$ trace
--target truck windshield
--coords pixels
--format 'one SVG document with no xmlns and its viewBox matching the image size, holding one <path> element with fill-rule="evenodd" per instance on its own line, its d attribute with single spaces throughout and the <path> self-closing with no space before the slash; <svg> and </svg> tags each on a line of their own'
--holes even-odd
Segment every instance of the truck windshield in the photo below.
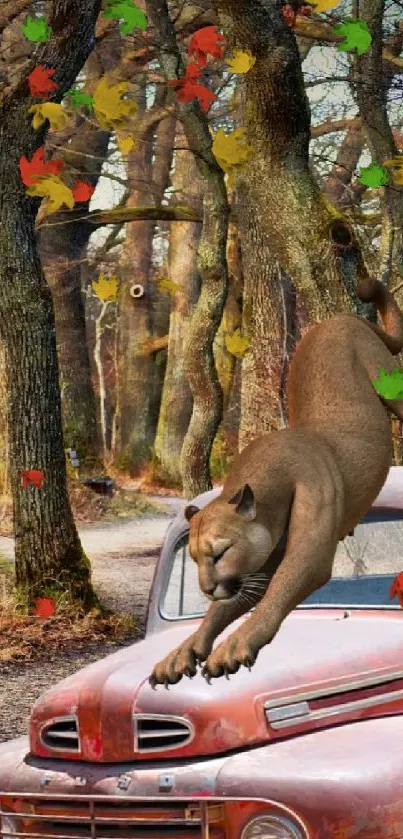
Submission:
<svg viewBox="0 0 403 839">
<path fill-rule="evenodd" d="M 403 510 L 371 512 L 357 527 L 352 534 L 339 543 L 333 568 L 332 580 L 308 598 L 299 608 L 318 606 L 400 608 L 398 601 L 390 599 L 390 587 L 395 576 L 403 570 Z M 174 547 L 166 586 L 161 598 L 160 609 L 163 618 L 173 620 L 203 617 L 207 610 L 210 602 L 203 594 L 198 586 L 197 566 L 190 556 L 188 548 L 188 537 L 186 532 L 178 541 Z"/>
</svg>

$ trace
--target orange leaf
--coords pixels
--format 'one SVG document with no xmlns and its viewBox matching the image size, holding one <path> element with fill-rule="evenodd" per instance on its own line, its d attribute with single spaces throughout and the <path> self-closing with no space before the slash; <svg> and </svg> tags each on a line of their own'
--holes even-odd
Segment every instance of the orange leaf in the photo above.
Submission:
<svg viewBox="0 0 403 839">
<path fill-rule="evenodd" d="M 54 159 L 48 162 L 44 161 L 45 146 L 40 146 L 33 155 L 29 162 L 25 156 L 20 157 L 19 166 L 22 180 L 25 185 L 30 186 L 35 182 L 38 176 L 46 175 L 49 174 L 58 175 L 63 168 L 64 164 L 63 160 L 58 159 Z"/>
<path fill-rule="evenodd" d="M 393 581 L 390 590 L 390 598 L 392 599 L 397 596 L 400 604 L 403 608 L 403 572 L 400 572 Z"/>
<path fill-rule="evenodd" d="M 55 614 L 56 610 L 55 602 L 52 598 L 47 597 L 37 598 L 34 600 L 35 608 L 32 613 L 37 616 L 42 618 L 46 618 L 50 617 Z"/>
<path fill-rule="evenodd" d="M 85 181 L 76 181 L 72 188 L 72 191 L 75 202 L 85 202 L 89 200 L 94 193 L 95 189 L 89 182 Z"/>
<path fill-rule="evenodd" d="M 34 470 L 26 470 L 19 473 L 22 479 L 22 484 L 23 488 L 27 487 L 31 484 L 35 486 L 36 488 L 41 489 L 44 481 L 45 481 L 45 477 L 42 471 L 33 469 Z"/>
<path fill-rule="evenodd" d="M 49 78 L 55 73 L 55 69 L 47 69 L 41 65 L 38 65 L 31 73 L 28 77 L 28 81 L 31 95 L 38 98 L 47 99 L 50 93 L 59 88 L 58 85 Z"/>
</svg>

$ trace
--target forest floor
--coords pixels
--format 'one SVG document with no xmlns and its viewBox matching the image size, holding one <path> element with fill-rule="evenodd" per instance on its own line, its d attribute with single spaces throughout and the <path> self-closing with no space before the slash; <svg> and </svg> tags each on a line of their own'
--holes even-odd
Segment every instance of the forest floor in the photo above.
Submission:
<svg viewBox="0 0 403 839">
<path fill-rule="evenodd" d="M 75 516 L 82 545 L 91 562 L 93 586 L 104 605 L 120 615 L 135 619 L 135 623 L 122 640 L 115 640 L 113 633 L 104 632 L 100 640 L 96 640 L 96 632 L 88 644 L 84 637 L 73 645 L 67 632 L 65 644 L 58 644 L 53 651 L 48 651 L 45 659 L 31 656 L 33 644 L 31 634 L 25 661 L 19 645 L 19 658 L 0 657 L 0 742 L 25 733 L 31 708 L 36 699 L 52 685 L 90 663 L 98 660 L 106 655 L 143 637 L 146 607 L 156 561 L 170 520 L 186 503 L 181 497 L 144 495 L 138 499 L 137 518 L 130 517 L 128 508 L 121 504 L 119 513 L 116 504 L 104 512 L 103 519 L 80 526 L 80 521 L 91 519 L 89 513 Z M 0 555 L 6 563 L 13 563 L 14 541 L 12 537 L 2 535 L 0 539 Z M 130 493 L 130 488 L 126 484 L 125 492 Z"/>
</svg>

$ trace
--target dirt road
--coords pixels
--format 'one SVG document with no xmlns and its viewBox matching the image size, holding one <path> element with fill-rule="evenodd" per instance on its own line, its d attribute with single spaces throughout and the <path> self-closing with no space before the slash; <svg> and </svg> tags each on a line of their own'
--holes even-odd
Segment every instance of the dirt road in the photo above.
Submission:
<svg viewBox="0 0 403 839">
<path fill-rule="evenodd" d="M 143 632 L 146 605 L 155 565 L 166 530 L 172 518 L 186 503 L 181 498 L 154 498 L 166 506 L 166 515 L 162 515 L 108 523 L 79 529 L 80 538 L 84 549 L 91 561 L 94 588 L 106 605 L 117 611 L 128 613 L 136 617 L 139 627 Z M 97 660 L 123 645 L 99 645 L 87 653 L 74 651 L 47 663 L 18 665 L 14 664 L 0 664 L 0 742 L 25 733 L 27 729 L 27 720 L 34 701 L 53 684 L 93 661 Z M 14 556 L 14 539 L 0 536 L 0 553 L 12 560 Z"/>
</svg>

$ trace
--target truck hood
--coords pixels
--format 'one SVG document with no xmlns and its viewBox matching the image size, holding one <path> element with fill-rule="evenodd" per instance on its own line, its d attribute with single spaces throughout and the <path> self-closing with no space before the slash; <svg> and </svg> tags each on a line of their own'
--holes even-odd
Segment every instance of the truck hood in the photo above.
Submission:
<svg viewBox="0 0 403 839">
<path fill-rule="evenodd" d="M 287 618 L 273 642 L 261 650 L 252 671 L 243 668 L 231 677 L 212 680 L 209 686 L 199 673 L 192 679 L 185 678 L 167 690 L 160 685 L 154 692 L 147 681 L 154 665 L 194 631 L 198 623 L 188 621 L 145 639 L 82 669 L 42 695 L 33 708 L 30 724 L 30 750 L 38 756 L 104 763 L 108 762 L 170 760 L 223 753 L 355 720 L 403 713 L 403 684 L 402 645 L 403 611 L 358 610 L 347 613 L 339 609 L 305 609 L 296 611 Z M 222 633 L 221 640 L 243 622 L 244 617 Z"/>
</svg>

